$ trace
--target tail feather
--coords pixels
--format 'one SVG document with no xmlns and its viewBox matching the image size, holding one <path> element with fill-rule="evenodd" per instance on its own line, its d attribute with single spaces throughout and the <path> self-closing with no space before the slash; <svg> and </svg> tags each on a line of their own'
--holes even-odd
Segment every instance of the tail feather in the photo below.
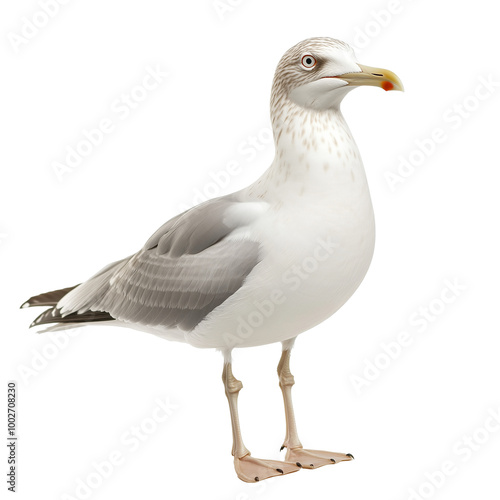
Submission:
<svg viewBox="0 0 500 500">
<path fill-rule="evenodd" d="M 80 285 L 75 285 L 75 286 L 57 290 L 40 294 L 32 297 L 21 305 L 21 308 L 24 308 L 40 306 L 56 306 L 59 301 L 63 297 L 69 292 L 75 288 Z"/>
</svg>

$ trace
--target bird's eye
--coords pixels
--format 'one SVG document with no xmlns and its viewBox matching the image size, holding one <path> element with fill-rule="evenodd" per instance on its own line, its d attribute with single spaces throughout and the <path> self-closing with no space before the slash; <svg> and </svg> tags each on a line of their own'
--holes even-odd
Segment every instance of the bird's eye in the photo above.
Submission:
<svg viewBox="0 0 500 500">
<path fill-rule="evenodd" d="M 307 69 L 311 69 L 315 66 L 317 61 L 316 60 L 312 55 L 304 55 L 302 58 L 301 62 L 303 67 Z"/>
</svg>

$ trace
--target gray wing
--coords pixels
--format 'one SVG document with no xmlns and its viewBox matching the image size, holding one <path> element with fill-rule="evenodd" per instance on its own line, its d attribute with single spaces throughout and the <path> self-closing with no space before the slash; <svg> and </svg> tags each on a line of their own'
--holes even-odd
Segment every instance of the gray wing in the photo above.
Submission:
<svg viewBox="0 0 500 500">
<path fill-rule="evenodd" d="M 183 330 L 191 330 L 211 312 L 239 289 L 246 278 L 259 261 L 259 243 L 244 237 L 235 237 L 235 231 L 243 228 L 254 220 L 265 208 L 263 203 L 242 203 L 229 196 L 206 202 L 170 220 L 156 231 L 147 242 L 143 249 L 129 258 L 109 265 L 89 280 L 76 288 L 63 297 L 56 307 L 60 317 L 97 311 L 105 312 L 115 319 L 145 326 L 170 328 L 177 327 Z"/>
</svg>

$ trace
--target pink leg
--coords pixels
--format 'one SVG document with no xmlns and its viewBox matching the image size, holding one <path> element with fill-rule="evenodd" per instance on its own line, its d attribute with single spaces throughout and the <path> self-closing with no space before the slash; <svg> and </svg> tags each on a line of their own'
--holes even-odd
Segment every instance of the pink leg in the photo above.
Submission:
<svg viewBox="0 0 500 500">
<path fill-rule="evenodd" d="M 294 378 L 290 371 L 289 361 L 294 339 L 283 343 L 283 349 L 281 358 L 277 368 L 279 379 L 279 383 L 283 396 L 285 409 L 286 427 L 286 433 L 284 442 L 282 448 L 287 448 L 286 461 L 294 463 L 298 466 L 309 469 L 316 468 L 330 464 L 334 464 L 343 461 L 348 461 L 354 458 L 351 454 L 344 454 L 318 450 L 304 449 L 299 439 L 296 424 L 291 395 L 291 390 L 294 383 Z"/>
<path fill-rule="evenodd" d="M 258 459 L 251 456 L 249 451 L 245 446 L 242 438 L 237 405 L 238 394 L 242 387 L 242 383 L 234 377 L 231 368 L 231 362 L 225 362 L 222 377 L 224 383 L 226 395 L 229 403 L 231 418 L 233 438 L 233 444 L 232 453 L 236 472 L 239 478 L 246 482 L 253 482 L 298 471 L 300 467 L 293 463 L 278 461 Z"/>
</svg>

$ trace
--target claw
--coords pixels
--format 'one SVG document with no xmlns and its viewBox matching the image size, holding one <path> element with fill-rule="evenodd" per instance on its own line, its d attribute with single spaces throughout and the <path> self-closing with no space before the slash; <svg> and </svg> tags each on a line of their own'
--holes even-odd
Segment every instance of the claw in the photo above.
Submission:
<svg viewBox="0 0 500 500">
<path fill-rule="evenodd" d="M 276 470 L 282 474 L 284 473 L 282 469 L 278 468 Z"/>
<path fill-rule="evenodd" d="M 349 461 L 354 459 L 354 455 L 350 454 L 337 453 L 329 451 L 316 450 L 300 448 L 296 448 L 292 449 L 288 449 L 285 459 L 286 461 L 294 463 L 301 468 L 310 469 L 316 469 L 329 464 L 331 465 L 339 463 L 343 461 Z"/>
</svg>

